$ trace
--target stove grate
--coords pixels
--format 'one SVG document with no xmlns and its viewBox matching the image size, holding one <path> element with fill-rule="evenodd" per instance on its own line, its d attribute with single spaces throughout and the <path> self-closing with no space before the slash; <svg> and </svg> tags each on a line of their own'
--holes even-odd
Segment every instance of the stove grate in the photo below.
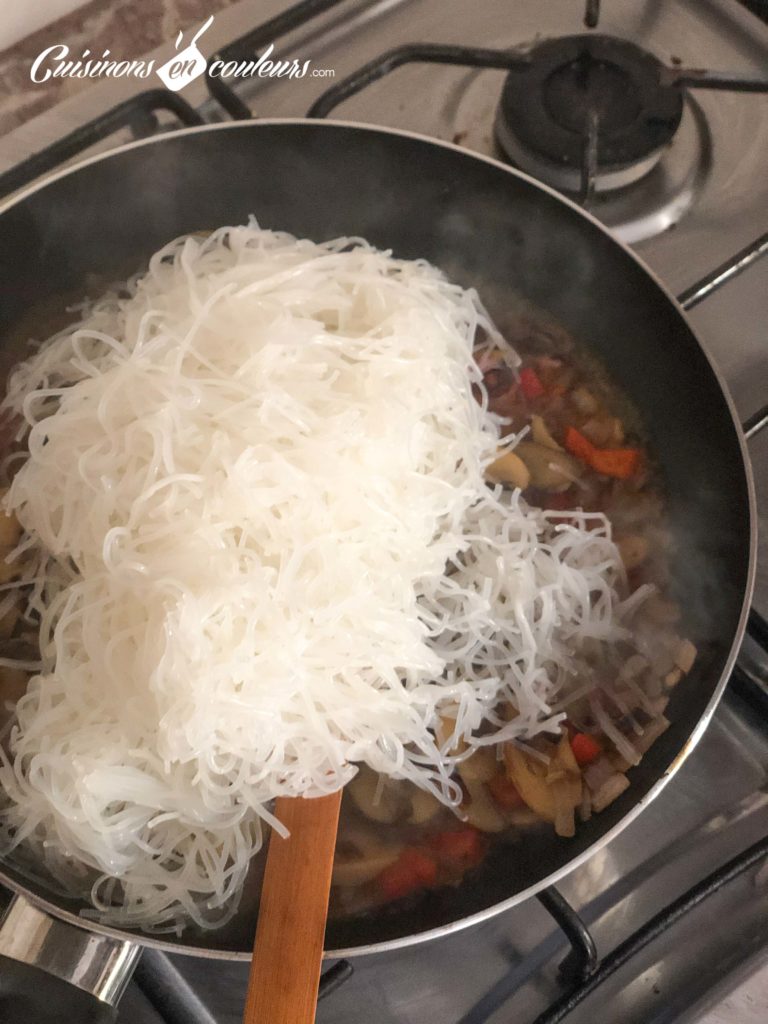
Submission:
<svg viewBox="0 0 768 1024">
<path fill-rule="evenodd" d="M 205 124 L 200 114 L 181 97 L 167 90 L 157 88 L 131 97 L 69 133 L 49 146 L 34 154 L 0 175 L 0 199 L 6 196 L 41 176 L 59 168 L 69 160 L 119 131 L 128 128 L 136 139 L 155 134 L 160 125 L 156 114 L 161 111 L 171 113 L 179 124 L 186 127 Z"/>
<path fill-rule="evenodd" d="M 409 44 L 384 52 L 326 90 L 309 108 L 307 116 L 314 118 L 326 117 L 342 103 L 406 64 L 426 62 L 517 71 L 534 67 L 533 58 L 537 49 L 545 50 L 552 41 L 548 41 L 533 50 L 490 50 L 480 48 L 426 44 Z M 662 97 L 673 87 L 680 89 L 704 89 L 768 94 L 768 79 L 732 73 L 722 73 L 699 69 L 683 69 L 666 66 L 647 55 L 658 66 L 657 85 Z M 580 201 L 585 204 L 593 196 L 602 167 L 598 158 L 598 144 L 601 140 L 599 109 L 590 106 L 583 119 L 579 187 L 574 189 Z M 217 81 L 216 96 L 235 117 L 251 117 L 250 109 L 226 86 Z M 585 51 L 600 42 L 611 41 L 615 47 L 627 46 L 626 41 L 588 35 L 583 36 Z M 502 108 L 505 96 L 513 79 L 509 78 L 502 95 Z"/>
<path fill-rule="evenodd" d="M 703 301 L 725 284 L 740 274 L 768 252 L 768 231 L 728 260 L 716 268 L 703 278 L 686 289 L 677 298 L 684 310 L 688 311 Z M 744 427 L 747 439 L 759 428 L 758 421 L 751 423 L 752 417 Z"/>
<path fill-rule="evenodd" d="M 311 118 L 324 118 L 343 102 L 402 66 L 414 63 L 433 63 L 504 70 L 525 67 L 530 64 L 530 60 L 524 52 L 438 44 L 409 44 L 388 51 L 366 64 L 321 95 L 310 108 L 307 116 Z"/>
<path fill-rule="evenodd" d="M 321 14 L 339 5 L 345 0 L 302 0 L 300 2 L 234 40 L 211 58 L 210 64 L 218 60 L 225 62 L 253 58 L 258 51 L 295 28 L 302 26 Z M 250 119 L 254 114 L 231 87 L 220 77 L 206 75 L 208 89 L 212 97 L 235 119 Z"/>
<path fill-rule="evenodd" d="M 583 983 L 594 973 L 598 965 L 598 960 L 596 944 L 589 930 L 580 916 L 554 885 L 537 894 L 537 898 L 566 936 L 571 946 L 570 951 L 559 966 L 559 976 L 565 984 L 570 985 Z"/>
<path fill-rule="evenodd" d="M 559 1024 L 581 1003 L 605 981 L 656 938 L 673 926 L 677 921 L 733 881 L 761 863 L 768 855 L 768 838 L 763 838 L 739 855 L 729 861 L 680 896 L 633 933 L 601 961 L 587 977 L 557 1000 L 534 1020 L 532 1024 Z"/>
</svg>

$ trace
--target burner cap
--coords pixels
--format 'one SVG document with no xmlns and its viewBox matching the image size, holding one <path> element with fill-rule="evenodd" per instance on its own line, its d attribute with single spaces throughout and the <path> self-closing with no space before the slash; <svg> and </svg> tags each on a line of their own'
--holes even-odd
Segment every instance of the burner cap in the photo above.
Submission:
<svg viewBox="0 0 768 1024">
<path fill-rule="evenodd" d="M 660 85 L 660 61 L 631 42 L 608 36 L 587 34 L 546 40 L 530 50 L 530 63 L 508 73 L 501 97 L 496 123 L 498 141 L 510 159 L 558 187 L 578 189 L 581 182 L 581 168 L 590 114 L 597 117 L 597 188 L 613 188 L 630 183 L 649 171 L 675 133 L 682 117 L 683 97 L 680 88 Z"/>
</svg>

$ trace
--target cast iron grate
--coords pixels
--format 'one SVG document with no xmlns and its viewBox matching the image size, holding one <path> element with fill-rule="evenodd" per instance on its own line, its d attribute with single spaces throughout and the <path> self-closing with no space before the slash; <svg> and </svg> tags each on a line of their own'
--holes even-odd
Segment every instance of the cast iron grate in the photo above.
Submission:
<svg viewBox="0 0 768 1024">
<path fill-rule="evenodd" d="M 768 856 L 768 838 L 763 838 L 739 855 L 727 862 L 680 896 L 633 933 L 600 961 L 590 959 L 590 969 L 576 984 L 566 989 L 565 993 L 534 1020 L 531 1024 L 559 1024 L 596 989 L 654 940 L 692 910 L 733 881 L 755 867 Z M 585 945 L 580 939 L 575 942 L 562 923 L 577 957 L 583 958 L 588 954 Z M 566 903 L 565 920 L 572 925 L 574 917 L 578 928 L 584 927 L 578 916 Z"/>
<path fill-rule="evenodd" d="M 240 36 L 214 55 L 208 65 L 219 60 L 223 62 L 245 60 L 253 58 L 259 50 L 296 28 L 305 25 L 316 17 L 344 2 L 344 0 L 303 0 L 280 14 Z M 207 75 L 207 85 L 211 96 L 235 119 L 249 119 L 255 115 L 233 89 L 222 78 Z"/>
<path fill-rule="evenodd" d="M 69 160 L 93 146 L 127 127 L 136 139 L 154 134 L 160 126 L 157 114 L 162 111 L 172 114 L 177 124 L 184 127 L 202 125 L 204 121 L 197 111 L 178 95 L 163 89 L 154 89 L 129 98 L 97 117 L 74 130 L 52 144 L 22 161 L 0 176 L 0 199 L 6 196 L 41 176 L 59 168 Z"/>
<path fill-rule="evenodd" d="M 506 69 L 511 72 L 502 93 L 501 110 L 503 123 L 510 110 L 526 111 L 525 97 L 532 96 L 527 78 L 535 77 L 539 52 L 570 43 L 575 46 L 582 39 L 580 59 L 583 75 L 605 69 L 603 50 L 621 52 L 629 48 L 636 51 L 633 61 L 644 60 L 652 66 L 641 68 L 646 77 L 655 78 L 655 82 L 645 81 L 645 87 L 664 108 L 675 89 L 702 89 L 760 93 L 768 93 L 768 79 L 739 73 L 725 73 L 694 68 L 668 67 L 625 41 L 587 33 L 580 37 L 547 40 L 528 50 L 490 50 L 471 47 L 410 44 L 386 51 L 325 91 L 311 106 L 307 116 L 314 118 L 325 118 L 342 103 L 404 65 L 416 63 L 439 63 L 467 67 Z M 601 168 L 600 151 L 617 144 L 610 136 L 601 107 L 605 98 L 602 90 L 594 89 L 585 94 L 583 105 L 580 152 L 574 162 L 580 174 L 579 199 L 585 203 L 592 197 Z M 248 116 L 249 109 L 229 88 L 217 80 L 216 95 L 234 116 Z M 587 0 L 584 22 L 588 28 L 595 28 L 599 22 L 600 0 Z M 518 91 L 515 72 L 523 72 L 525 80 L 519 105 L 512 105 L 508 95 Z M 529 126 L 525 133 L 535 137 L 542 127 Z M 653 102 L 649 102 L 648 123 L 653 124 Z M 574 145 L 578 145 L 569 132 L 562 133 Z M 546 116 L 545 103 L 541 108 L 539 121 Z M 616 138 L 624 140 L 627 133 L 626 128 Z M 552 122 L 552 132 L 559 127 Z M 677 123 L 670 128 L 673 134 Z"/>
</svg>

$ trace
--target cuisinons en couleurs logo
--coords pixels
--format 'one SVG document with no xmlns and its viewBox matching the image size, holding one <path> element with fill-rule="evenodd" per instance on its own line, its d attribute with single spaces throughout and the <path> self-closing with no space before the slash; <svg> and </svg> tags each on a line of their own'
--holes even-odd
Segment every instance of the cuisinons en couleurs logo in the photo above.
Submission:
<svg viewBox="0 0 768 1024">
<path fill-rule="evenodd" d="M 99 57 L 86 48 L 79 56 L 73 55 L 68 44 L 59 43 L 49 46 L 36 57 L 30 69 L 30 76 L 33 82 L 41 84 L 57 78 L 91 79 L 135 77 L 143 80 L 157 75 L 165 87 L 174 92 L 181 90 L 206 72 L 210 77 L 233 78 L 278 78 L 299 79 L 310 75 L 314 77 L 334 77 L 334 69 L 314 68 L 310 59 L 289 58 L 281 59 L 275 55 L 273 42 L 263 52 L 250 59 L 228 60 L 207 58 L 197 45 L 214 22 L 213 14 L 194 33 L 185 46 L 184 39 L 185 33 L 180 31 L 175 42 L 175 53 L 160 66 L 155 59 L 121 59 L 107 48 Z"/>
</svg>

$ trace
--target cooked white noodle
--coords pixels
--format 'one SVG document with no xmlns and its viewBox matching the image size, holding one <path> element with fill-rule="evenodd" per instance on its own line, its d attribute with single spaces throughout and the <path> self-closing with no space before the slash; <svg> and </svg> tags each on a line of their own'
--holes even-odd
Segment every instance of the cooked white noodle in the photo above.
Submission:
<svg viewBox="0 0 768 1024">
<path fill-rule="evenodd" d="M 28 614 L 39 614 L 42 668 L 17 706 L 17 721 L 0 774 L 7 796 L 4 848 L 24 842 L 59 877 L 83 888 L 83 864 L 90 868 L 93 903 L 104 922 L 170 931 L 189 921 L 213 927 L 231 914 L 275 796 L 325 794 L 349 781 L 361 761 L 385 775 L 410 780 L 453 804 L 460 796 L 449 751 L 458 733 L 475 745 L 482 723 L 495 723 L 502 737 L 530 737 L 562 720 L 551 707 L 594 649 L 620 639 L 620 563 L 602 515 L 556 528 L 518 497 L 485 487 L 482 470 L 497 454 L 499 423 L 472 394 L 483 378 L 472 356 L 478 327 L 499 342 L 474 292 L 452 284 L 426 262 L 397 260 L 354 238 L 318 245 L 251 224 L 175 241 L 153 256 L 147 273 L 85 308 L 80 323 L 52 339 L 13 373 L 4 408 L 23 417 L 28 452 L 4 503 L 26 530 L 24 584 L 31 584 Z M 440 710 L 457 719 L 454 737 L 439 750 L 433 732 Z M 511 698 L 520 713 L 511 723 L 493 718 L 499 696 Z"/>
</svg>

